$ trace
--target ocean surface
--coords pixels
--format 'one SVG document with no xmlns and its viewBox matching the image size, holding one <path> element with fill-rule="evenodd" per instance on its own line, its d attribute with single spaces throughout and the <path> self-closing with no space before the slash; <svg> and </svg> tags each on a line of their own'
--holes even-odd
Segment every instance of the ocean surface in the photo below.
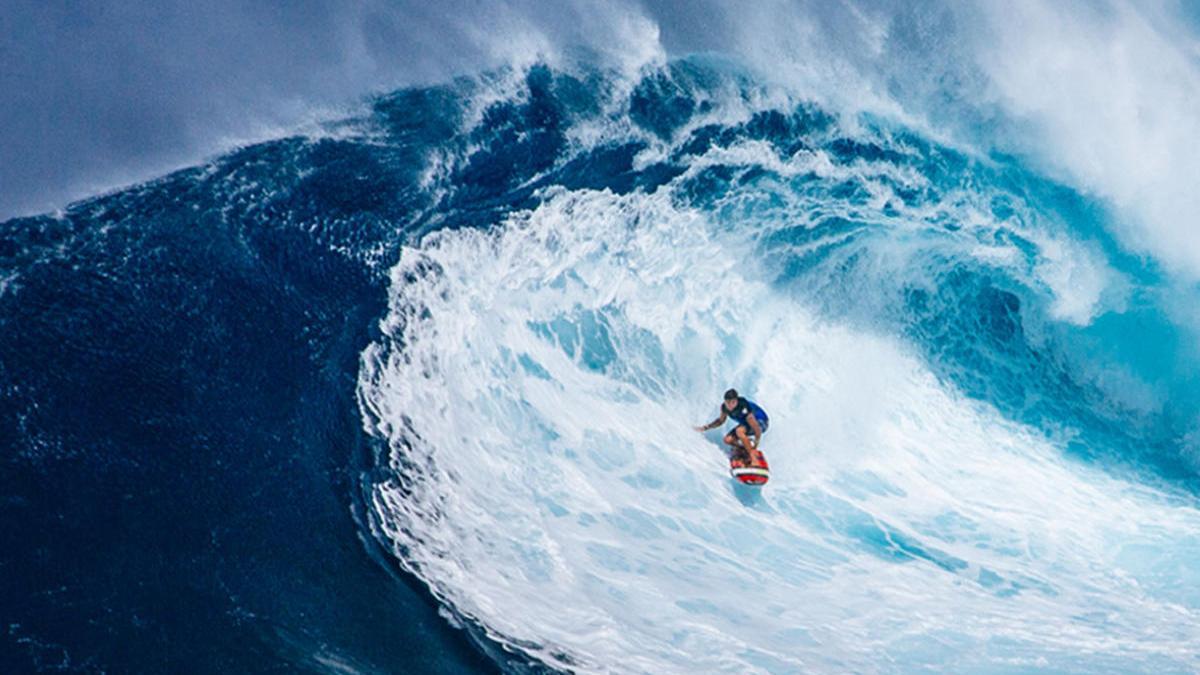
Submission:
<svg viewBox="0 0 1200 675">
<path fill-rule="evenodd" d="M 1026 155 L 988 150 L 899 115 L 847 110 L 767 79 L 738 61 L 710 54 L 671 58 L 632 72 L 580 60 L 506 67 L 375 96 L 363 111 L 45 214 L 0 222 L 0 669 L 4 672 L 606 672 L 627 673 L 1194 672 L 1200 669 L 1200 398 L 1193 283 L 1121 235 L 1122 210 Z M 717 431 L 698 434 L 732 386 L 768 411 L 771 482 L 758 492 L 732 482 Z"/>
</svg>

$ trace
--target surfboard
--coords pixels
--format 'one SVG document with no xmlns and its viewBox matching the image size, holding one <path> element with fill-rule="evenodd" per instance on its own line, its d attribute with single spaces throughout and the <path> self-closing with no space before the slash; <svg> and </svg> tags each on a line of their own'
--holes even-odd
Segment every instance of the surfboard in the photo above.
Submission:
<svg viewBox="0 0 1200 675">
<path fill-rule="evenodd" d="M 767 483 L 769 479 L 769 466 L 765 456 L 760 453 L 761 461 L 748 463 L 744 462 L 735 455 L 730 460 L 730 470 L 733 477 L 740 482 L 747 485 L 761 486 Z"/>
</svg>

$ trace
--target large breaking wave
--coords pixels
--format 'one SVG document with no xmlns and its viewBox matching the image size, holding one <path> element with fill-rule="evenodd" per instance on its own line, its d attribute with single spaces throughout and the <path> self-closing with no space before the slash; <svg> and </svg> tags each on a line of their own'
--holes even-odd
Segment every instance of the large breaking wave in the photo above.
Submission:
<svg viewBox="0 0 1200 675">
<path fill-rule="evenodd" d="M 344 62 L 311 72 L 284 49 L 224 47 L 242 71 L 209 77 L 216 89 L 162 107 L 152 66 L 143 73 L 156 120 L 186 119 L 200 146 L 222 147 L 212 134 L 256 138 L 251 89 L 270 99 L 298 91 L 276 67 L 328 92 L 384 90 L 331 122 L 304 93 L 288 103 L 293 135 L 246 146 L 149 182 L 89 198 L 51 214 L 0 222 L 0 605 L 6 609 L 0 670 L 463 672 L 1194 672 L 1200 668 L 1200 410 L 1196 150 L 1200 74 L 1187 6 L 845 2 L 569 2 L 514 3 L 367 3 L 356 10 L 306 3 L 290 16 L 325 38 L 303 44 L 324 65 L 332 48 Z M 64 145 L 76 146 L 69 118 L 101 143 L 81 143 L 71 165 L 112 166 L 94 105 L 95 44 L 114 45 L 91 21 L 137 31 L 137 21 L 67 11 L 31 35 L 79 34 L 84 68 L 58 82 L 51 112 Z M 728 476 L 719 433 L 697 434 L 726 388 L 736 387 L 770 412 L 771 483 L 759 492 L 739 490 Z M 141 65 L 205 65 L 160 30 Z M 176 156 L 162 137 L 121 128 L 135 156 Z M 58 159 L 50 143 L 40 165 L 6 167 L 29 183 Z M 269 59 L 272 86 L 260 88 L 254 59 Z M 187 40 L 209 41 L 183 11 Z M 23 95 L 5 109 L 36 118 Z M 120 111 L 137 107 L 119 88 Z"/>
<path fill-rule="evenodd" d="M 430 233 L 403 247 L 391 273 L 389 308 L 379 339 L 363 353 L 358 393 L 366 427 L 382 444 L 363 486 L 376 536 L 456 614 L 503 644 L 554 666 L 581 671 L 672 672 L 906 671 L 930 666 L 966 670 L 1185 670 L 1197 664 L 1199 512 L 1194 508 L 1188 377 L 1164 375 L 1161 355 L 1175 335 L 1155 267 L 1119 252 L 1100 207 L 1008 159 L 948 146 L 887 119 L 831 112 L 754 80 L 732 64 L 690 58 L 647 70 L 631 81 L 613 73 L 535 68 L 439 90 L 459 134 L 429 149 Z M 765 445 L 775 476 L 760 496 L 732 489 L 716 437 L 701 437 L 689 428 L 712 417 L 718 392 L 735 385 L 767 408 L 774 423 Z M 1124 338 L 1133 326 L 1161 339 L 1151 346 Z"/>
</svg>

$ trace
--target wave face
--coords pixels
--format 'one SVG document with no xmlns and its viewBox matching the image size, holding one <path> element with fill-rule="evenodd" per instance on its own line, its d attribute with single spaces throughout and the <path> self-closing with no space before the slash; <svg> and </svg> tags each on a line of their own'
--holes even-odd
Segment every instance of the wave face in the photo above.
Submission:
<svg viewBox="0 0 1200 675">
<path fill-rule="evenodd" d="M 939 667 L 963 672 L 1188 671 L 1200 660 L 1200 525 L 1193 458 L 1194 382 L 1175 369 L 1191 359 L 1172 317 L 1161 271 L 1114 243 L 1103 207 L 1015 161 L 950 146 L 883 118 L 837 114 L 763 84 L 730 63 L 692 57 L 627 78 L 605 71 L 535 68 L 400 95 L 377 106 L 385 138 L 428 138 L 424 234 L 399 248 L 379 337 L 363 354 L 357 390 L 366 429 L 381 445 L 363 489 L 374 535 L 456 615 L 505 647 L 557 668 L 581 672 L 906 672 Z M 760 493 L 740 492 L 727 476 L 718 433 L 701 436 L 690 428 L 714 417 L 720 392 L 732 385 L 765 407 L 773 420 L 764 447 L 772 463 L 773 481 Z"/>
<path fill-rule="evenodd" d="M 377 150 L 362 140 L 293 137 L 255 146 L 140 186 L 77 204 L 56 215 L 0 222 L 0 602 L 5 618 L 0 634 L 0 672 L 385 672 L 476 673 L 496 670 L 463 633 L 446 626 L 425 592 L 398 579 L 362 546 L 354 485 L 367 451 L 354 396 L 359 355 L 385 305 L 385 280 L 372 261 L 404 233 L 402 216 L 412 210 L 402 191 L 417 180 L 401 149 Z"/>
</svg>

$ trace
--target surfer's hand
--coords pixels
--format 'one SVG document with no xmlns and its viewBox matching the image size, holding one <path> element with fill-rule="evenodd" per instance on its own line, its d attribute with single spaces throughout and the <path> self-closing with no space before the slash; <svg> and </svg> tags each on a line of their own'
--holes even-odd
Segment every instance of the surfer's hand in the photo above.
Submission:
<svg viewBox="0 0 1200 675">
<path fill-rule="evenodd" d="M 707 429 L 707 427 L 702 425 L 703 426 L 695 426 L 694 429 L 699 432 L 705 432 Z"/>
</svg>

